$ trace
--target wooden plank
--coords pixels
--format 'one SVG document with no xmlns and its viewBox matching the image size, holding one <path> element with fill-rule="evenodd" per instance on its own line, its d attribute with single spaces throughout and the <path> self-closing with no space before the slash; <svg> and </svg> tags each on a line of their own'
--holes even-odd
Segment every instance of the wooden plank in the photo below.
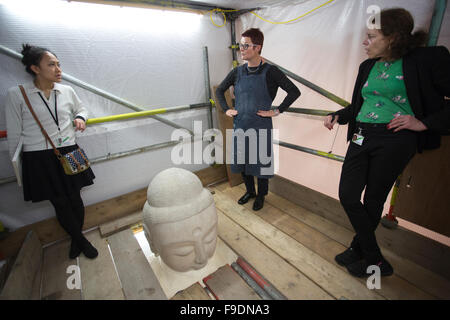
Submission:
<svg viewBox="0 0 450 320">
<path fill-rule="evenodd" d="M 405 169 L 402 174 L 393 213 L 398 217 L 444 235 L 450 238 L 450 202 L 448 198 L 450 187 L 450 167 L 447 162 L 450 157 L 450 136 L 442 136 L 440 149 L 426 150 L 422 153 L 416 154 Z"/>
<path fill-rule="evenodd" d="M 149 264 L 131 230 L 127 229 L 118 233 L 114 234 L 107 238 L 112 254 L 123 290 L 126 300 L 166 300 L 167 298 L 162 289 L 159 282 Z"/>
<path fill-rule="evenodd" d="M 399 226 L 397 229 L 389 229 L 379 226 L 376 231 L 377 241 L 381 247 L 389 248 L 392 252 L 450 280 L 450 247 Z M 353 231 L 347 216 L 338 200 L 332 198 L 311 189 L 305 187 L 279 176 L 275 176 L 270 183 L 270 188 L 273 193 L 281 196 L 292 202 L 337 224 Z"/>
<path fill-rule="evenodd" d="M 293 238 L 328 261 L 334 264 L 346 272 L 346 268 L 338 265 L 334 259 L 336 255 L 344 251 L 347 247 L 332 239 L 325 234 L 294 218 L 277 208 L 266 202 L 264 208 L 258 214 L 258 216 Z M 412 299 L 416 300 L 435 299 L 435 297 L 427 293 L 394 274 L 392 277 L 383 277 L 381 280 L 381 289 L 377 290 L 378 293 L 387 299 L 395 300 L 402 299 Z M 226 191 L 225 194 L 229 195 L 235 202 L 240 196 L 243 189 L 235 187 Z M 357 278 L 362 284 L 366 284 L 366 279 L 361 278 Z M 250 210 L 252 205 L 248 202 L 245 206 Z"/>
<path fill-rule="evenodd" d="M 196 172 L 194 172 L 201 181 L 204 187 L 215 182 L 223 180 L 226 178 L 226 170 L 225 165 L 223 165 L 217 164 L 219 165 L 214 165 L 201 170 Z"/>
<path fill-rule="evenodd" d="M 142 211 L 139 211 L 119 219 L 102 224 L 99 228 L 100 229 L 100 233 L 102 237 L 106 237 L 112 234 L 123 230 L 135 224 L 140 223 L 143 221 L 143 215 Z"/>
<path fill-rule="evenodd" d="M 400 257 L 388 249 L 383 247 L 382 250 L 384 256 L 393 264 L 395 274 L 403 279 L 433 296 L 443 299 L 450 299 L 450 282 L 446 279 L 404 258 Z M 353 238 L 353 232 L 343 227 L 309 211 L 271 192 L 266 196 L 266 202 L 281 210 L 285 213 L 334 240 L 346 247 L 350 244 Z"/>
<path fill-rule="evenodd" d="M 101 238 L 99 230 L 94 230 L 85 235 L 85 236 L 99 252 L 98 258 L 92 259 L 88 259 L 82 254 L 80 255 L 79 260 L 82 284 L 82 296 L 83 300 L 123 300 L 125 299 L 118 276 L 115 269 L 114 263 L 112 259 L 106 239 Z"/>
<path fill-rule="evenodd" d="M 214 197 L 216 202 L 216 206 L 228 216 L 254 236 L 282 257 L 321 287 L 337 299 L 343 297 L 347 299 L 383 299 L 383 297 L 375 292 L 370 290 L 356 279 L 333 264 L 324 259 L 298 242 L 257 216 L 245 208 L 230 200 L 221 191 L 216 191 Z"/>
<path fill-rule="evenodd" d="M 31 231 L 27 234 L 24 242 L 14 263 L 0 295 L 0 300 L 27 300 L 31 298 L 34 281 L 40 267 L 42 255 L 42 246 L 35 232 Z"/>
<path fill-rule="evenodd" d="M 227 137 L 227 129 L 233 129 L 233 119 L 229 117 L 224 113 L 222 108 L 215 94 L 217 87 L 216 85 L 213 89 L 213 96 L 216 103 L 216 108 L 217 122 L 221 131 L 223 140 L 222 142 L 223 150 L 223 154 L 225 163 L 230 163 L 231 146 L 231 136 Z M 234 186 L 239 184 L 243 182 L 242 176 L 239 174 L 233 173 L 232 174 L 230 164 L 225 164 L 229 185 Z M 225 91 L 225 98 L 229 106 L 233 106 L 231 96 L 230 90 Z"/>
<path fill-rule="evenodd" d="M 353 230 L 346 214 L 339 201 L 326 195 L 279 176 L 274 176 L 274 178 L 270 180 L 270 189 L 273 193 L 281 196 L 294 203 L 339 225 L 345 227 L 350 230 Z"/>
<path fill-rule="evenodd" d="M 210 296 L 206 293 L 204 288 L 203 288 L 199 282 L 196 282 L 188 288 L 180 291 L 173 297 L 172 296 L 171 300 L 211 300 Z"/>
<path fill-rule="evenodd" d="M 263 276 L 271 283 L 284 295 L 291 300 L 331 300 L 334 298 L 277 254 L 232 220 L 226 215 L 218 209 L 218 230 L 220 238 L 225 242 L 254 267 Z"/>
<path fill-rule="evenodd" d="M 76 259 L 69 259 L 69 252 L 71 241 L 69 240 L 65 240 L 45 248 L 43 253 L 42 298 L 44 300 L 81 300 L 81 288 L 68 289 L 67 282 L 69 277 L 75 275 L 72 273 L 67 273 L 68 266 L 78 266 Z"/>
<path fill-rule="evenodd" d="M 106 223 L 126 216 L 141 210 L 146 200 L 147 194 L 147 188 L 143 188 L 126 194 L 85 207 L 85 220 L 83 229 L 88 230 Z M 7 238 L 0 240 L 0 256 L 7 258 L 17 254 L 28 232 L 32 230 L 36 232 L 40 241 L 44 245 L 68 238 L 67 234 L 59 224 L 56 218 L 50 218 L 36 223 L 25 226 L 13 232 L 9 233 Z M 226 176 L 224 166 L 219 166 L 215 167 L 210 167 L 194 172 L 202 182 L 204 186 L 220 180 Z"/>
<path fill-rule="evenodd" d="M 30 300 L 41 300 L 41 283 L 42 277 L 43 259 L 43 255 L 41 255 L 40 263 L 33 282 L 31 293 Z"/>
<path fill-rule="evenodd" d="M 229 265 L 226 265 L 221 267 L 215 272 L 208 276 L 203 279 L 203 282 L 218 300 L 260 300 L 260 298 L 257 294 Z"/>
<path fill-rule="evenodd" d="M 9 258 L 0 260 L 0 293 L 1 293 L 7 278 L 10 272 L 13 262 L 13 257 L 11 257 Z"/>
</svg>

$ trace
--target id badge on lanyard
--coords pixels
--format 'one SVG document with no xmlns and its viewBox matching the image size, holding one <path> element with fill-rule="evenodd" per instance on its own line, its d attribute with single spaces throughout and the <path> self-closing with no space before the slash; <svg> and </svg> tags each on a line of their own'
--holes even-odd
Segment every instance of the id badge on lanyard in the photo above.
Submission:
<svg viewBox="0 0 450 320">
<path fill-rule="evenodd" d="M 355 133 L 352 138 L 352 142 L 356 144 L 361 146 L 362 145 L 364 140 L 364 136 L 362 134 L 362 130 L 360 127 L 358 133 Z"/>
</svg>

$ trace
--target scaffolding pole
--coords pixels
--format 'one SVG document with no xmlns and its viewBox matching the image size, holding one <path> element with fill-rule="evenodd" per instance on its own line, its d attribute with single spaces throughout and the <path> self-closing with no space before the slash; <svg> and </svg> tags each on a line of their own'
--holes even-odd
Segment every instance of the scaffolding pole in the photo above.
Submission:
<svg viewBox="0 0 450 320">
<path fill-rule="evenodd" d="M 101 89 L 95 87 L 65 73 L 62 73 L 62 78 L 67 81 L 80 87 L 103 97 L 138 112 L 143 111 L 149 111 L 145 109 L 123 99 L 113 95 Z M 194 135 L 192 131 L 177 124 L 169 120 L 163 118 L 156 115 L 152 115 L 155 119 L 168 125 L 178 129 L 184 129 L 188 131 L 192 135 Z M 21 60 L 23 56 L 21 54 L 1 45 L 0 46 L 0 53 L 2 53 L 16 59 Z"/>
</svg>

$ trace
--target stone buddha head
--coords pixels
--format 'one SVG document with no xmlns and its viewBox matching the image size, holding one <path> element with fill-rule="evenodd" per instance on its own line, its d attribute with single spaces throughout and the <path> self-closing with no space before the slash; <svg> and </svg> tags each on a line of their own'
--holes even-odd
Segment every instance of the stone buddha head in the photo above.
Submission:
<svg viewBox="0 0 450 320">
<path fill-rule="evenodd" d="M 144 206 L 143 213 L 144 226 L 147 234 L 151 249 L 155 255 L 159 255 L 164 263 L 173 270 L 183 272 L 193 269 L 197 270 L 205 266 L 209 258 L 214 254 L 217 238 L 217 215 L 213 198 L 211 194 L 202 184 L 198 177 L 190 171 L 178 168 L 169 168 L 156 175 L 151 182 L 147 191 L 147 200 Z"/>
</svg>

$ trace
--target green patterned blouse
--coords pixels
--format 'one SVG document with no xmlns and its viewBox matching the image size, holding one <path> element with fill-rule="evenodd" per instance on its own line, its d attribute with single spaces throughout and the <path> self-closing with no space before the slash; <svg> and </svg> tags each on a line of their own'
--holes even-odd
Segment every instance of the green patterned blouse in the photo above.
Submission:
<svg viewBox="0 0 450 320">
<path fill-rule="evenodd" d="M 414 115 L 408 100 L 406 89 L 404 82 L 402 64 L 402 59 L 391 62 L 376 62 L 370 73 L 366 82 L 361 91 L 364 101 L 360 111 L 356 119 L 358 122 L 375 123 L 389 123 L 395 117 L 399 115 Z"/>
</svg>

